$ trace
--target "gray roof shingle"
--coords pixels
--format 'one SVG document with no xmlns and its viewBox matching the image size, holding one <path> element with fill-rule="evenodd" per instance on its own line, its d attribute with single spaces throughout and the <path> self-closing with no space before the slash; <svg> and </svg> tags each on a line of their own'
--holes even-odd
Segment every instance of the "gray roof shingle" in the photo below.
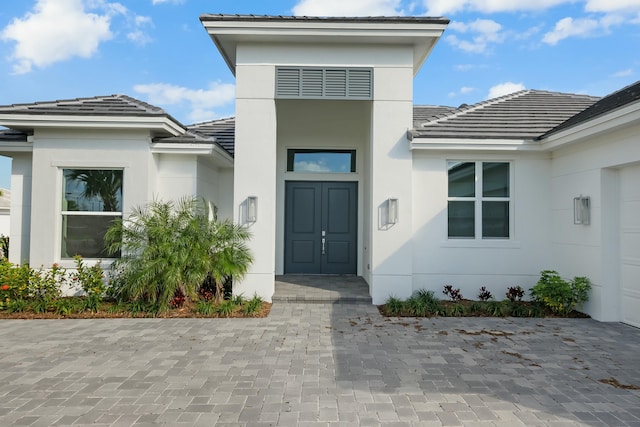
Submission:
<svg viewBox="0 0 640 427">
<path fill-rule="evenodd" d="M 524 90 L 512 94 L 453 110 L 434 119 L 428 120 L 415 128 L 413 133 L 415 138 L 474 138 L 519 139 L 535 139 L 595 103 L 599 98 L 585 95 L 570 94 L 533 90 Z"/>
<path fill-rule="evenodd" d="M 414 105 L 413 110 L 413 116 L 414 126 L 417 127 L 423 123 L 429 121 L 434 120 L 439 117 L 450 113 L 456 110 L 458 108 L 447 106 L 419 105 Z"/>
<path fill-rule="evenodd" d="M 540 139 L 544 138 L 549 135 L 585 122 L 594 118 L 605 114 L 624 106 L 640 100 L 640 81 L 636 82 L 606 96 L 602 98 L 584 110 L 542 135 Z"/>
<path fill-rule="evenodd" d="M 447 24 L 451 21 L 444 17 L 423 17 L 401 16 L 380 16 L 358 17 L 331 17 L 266 15 L 238 14 L 204 14 L 199 17 L 201 22 L 211 21 L 260 22 L 332 22 L 341 23 L 339 22 L 349 23 L 383 23 L 387 22 L 402 23 L 426 23 Z"/>
<path fill-rule="evenodd" d="M 193 124 L 186 127 L 187 129 L 192 132 L 208 137 L 214 137 L 218 144 L 233 156 L 234 155 L 235 135 L 235 117 L 231 117 Z"/>
<path fill-rule="evenodd" d="M 0 114 L 22 114 L 45 115 L 71 115 L 90 116 L 94 115 L 107 116 L 154 116 L 167 117 L 179 124 L 179 122 L 171 117 L 167 112 L 160 108 L 128 96 L 120 94 L 114 95 L 51 101 L 52 102 L 41 102 L 22 104 L 17 104 L 0 106 Z"/>
</svg>

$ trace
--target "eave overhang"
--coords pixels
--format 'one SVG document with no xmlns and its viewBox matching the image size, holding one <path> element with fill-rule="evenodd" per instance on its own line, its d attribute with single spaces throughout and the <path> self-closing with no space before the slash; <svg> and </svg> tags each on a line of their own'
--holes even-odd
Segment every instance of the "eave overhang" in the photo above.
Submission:
<svg viewBox="0 0 640 427">
<path fill-rule="evenodd" d="M 498 152 L 496 151 L 509 152 L 517 151 L 520 152 L 538 152 L 543 151 L 540 143 L 532 140 L 512 139 L 468 139 L 446 138 L 417 138 L 410 141 L 409 148 L 413 151 L 429 150 L 434 151 L 471 151 Z"/>
<path fill-rule="evenodd" d="M 413 45 L 413 70 L 416 74 L 442 34 L 450 21 L 445 18 L 409 18 L 405 20 L 396 18 L 352 18 L 306 18 L 240 17 L 236 19 L 227 15 L 201 15 L 200 20 L 234 75 L 236 66 L 236 53 L 238 44 L 254 42 L 264 44 L 270 43 L 360 45 Z"/>
<path fill-rule="evenodd" d="M 10 157 L 11 157 L 11 153 L 32 152 L 34 147 L 30 141 L 0 141 L 0 155 L 4 155 Z"/>
<path fill-rule="evenodd" d="M 160 134 L 175 136 L 183 134 L 185 130 L 180 124 L 165 115 L 151 116 L 138 116 L 78 115 L 30 114 L 0 113 L 0 122 L 3 126 L 17 130 L 26 131 L 41 128 L 89 129 L 143 129 Z"/>
<path fill-rule="evenodd" d="M 610 131 L 623 129 L 636 124 L 640 124 L 640 102 L 636 102 L 625 106 L 613 111 L 594 118 L 569 128 L 556 132 L 554 132 L 540 139 L 540 143 L 545 150 L 555 150 L 596 136 Z"/>
<path fill-rule="evenodd" d="M 168 142 L 155 142 L 151 144 L 151 152 L 155 154 L 177 154 L 188 155 L 209 156 L 213 156 L 214 162 L 217 166 L 226 167 L 233 167 L 233 160 L 232 156 L 217 144 L 213 142 L 207 143 L 190 143 Z"/>
</svg>

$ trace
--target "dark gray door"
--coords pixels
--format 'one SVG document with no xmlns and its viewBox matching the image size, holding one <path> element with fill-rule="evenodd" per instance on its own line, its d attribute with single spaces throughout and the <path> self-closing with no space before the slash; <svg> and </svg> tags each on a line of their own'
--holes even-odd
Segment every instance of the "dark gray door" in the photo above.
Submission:
<svg viewBox="0 0 640 427">
<path fill-rule="evenodd" d="M 286 181 L 285 210 L 285 263 L 284 268 L 286 274 L 357 274 L 357 182 L 308 182 Z"/>
</svg>

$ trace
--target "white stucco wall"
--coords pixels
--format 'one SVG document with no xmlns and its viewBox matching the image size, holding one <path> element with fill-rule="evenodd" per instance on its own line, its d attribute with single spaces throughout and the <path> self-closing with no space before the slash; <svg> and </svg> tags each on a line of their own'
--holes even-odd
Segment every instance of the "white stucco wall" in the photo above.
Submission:
<svg viewBox="0 0 640 427">
<path fill-rule="evenodd" d="M 234 291 L 247 295 L 256 292 L 269 301 L 273 293 L 274 274 L 283 271 L 284 191 L 286 148 L 305 147 L 323 148 L 362 147 L 358 162 L 363 162 L 356 180 L 360 182 L 359 191 L 359 254 L 358 273 L 367 278 L 375 303 L 391 292 L 410 295 L 412 287 L 411 216 L 411 158 L 405 131 L 412 126 L 413 47 L 375 45 L 305 44 L 271 44 L 238 44 L 237 57 L 236 150 L 234 172 L 234 219 L 243 224 L 243 204 L 248 196 L 258 196 L 258 220 L 250 226 L 254 236 L 251 242 L 251 248 L 256 258 L 246 278 L 235 285 Z M 301 104 L 274 101 L 275 69 L 279 65 L 369 67 L 374 68 L 374 101 L 362 102 L 367 108 L 327 101 L 318 101 Z M 380 227 L 378 207 L 390 197 L 396 197 L 405 208 L 401 221 L 393 227 Z M 341 116 L 340 112 L 355 120 L 352 128 Z M 309 175 L 301 179 L 332 179 L 325 176 L 313 178 Z M 370 176 L 369 182 L 362 181 L 364 176 Z"/>
<path fill-rule="evenodd" d="M 551 220 L 549 212 L 550 194 L 550 161 L 547 154 L 519 153 L 500 154 L 454 153 L 433 153 L 416 151 L 414 155 L 413 172 L 414 197 L 413 202 L 414 219 L 413 224 L 413 290 L 425 289 L 434 291 L 439 298 L 446 298 L 442 295 L 443 285 L 448 284 L 460 289 L 465 298 L 476 299 L 481 286 L 486 286 L 498 300 L 503 299 L 508 287 L 519 285 L 526 289 L 534 285 L 538 280 L 540 271 L 552 267 L 550 240 L 551 234 Z M 511 209 L 512 233 L 510 239 L 475 240 L 471 239 L 447 239 L 447 191 L 448 185 L 447 160 L 482 161 L 508 161 L 511 165 Z"/>
<path fill-rule="evenodd" d="M 148 181 L 154 164 L 149 148 L 149 133 L 142 131 L 92 131 L 48 129 L 35 131 L 33 146 L 32 171 L 31 216 L 29 262 L 34 266 L 49 266 L 56 261 L 64 266 L 73 266 L 73 260 L 60 260 L 62 168 L 122 168 L 124 172 L 123 179 L 123 208 L 125 216 L 132 207 L 144 205 L 156 191 L 155 182 Z"/>
<path fill-rule="evenodd" d="M 554 152 L 551 164 L 552 188 L 552 244 L 553 266 L 566 278 L 585 275 L 591 279 L 593 287 L 589 302 L 585 305 L 584 310 L 596 319 L 604 321 L 621 321 L 619 283 L 620 277 L 619 240 L 619 198 L 618 194 L 619 178 L 618 169 L 640 161 L 640 124 L 630 127 L 584 139 L 580 142 Z M 591 200 L 591 225 L 573 225 L 573 198 L 581 195 L 589 196 Z"/>
<path fill-rule="evenodd" d="M 157 194 L 158 198 L 165 201 L 176 201 L 185 197 L 191 197 L 197 193 L 198 182 L 198 159 L 196 155 L 176 154 L 157 154 Z"/>
<path fill-rule="evenodd" d="M 32 176 L 32 153 L 14 153 L 12 156 L 12 164 L 11 187 L 12 192 L 11 207 L 10 244 L 9 258 L 12 263 L 16 264 L 20 264 L 25 260 L 29 260 L 30 244 L 31 210 Z"/>
</svg>

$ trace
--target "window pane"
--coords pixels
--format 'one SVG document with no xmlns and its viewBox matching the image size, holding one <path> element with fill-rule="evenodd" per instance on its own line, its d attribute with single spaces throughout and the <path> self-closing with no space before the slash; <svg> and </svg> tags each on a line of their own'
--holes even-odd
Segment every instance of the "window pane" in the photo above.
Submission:
<svg viewBox="0 0 640 427">
<path fill-rule="evenodd" d="M 289 150 L 288 154 L 287 171 L 314 173 L 350 173 L 355 172 L 355 151 L 351 150 Z"/>
<path fill-rule="evenodd" d="M 505 201 L 488 202 L 484 201 L 482 205 L 482 232 L 483 238 L 509 238 L 509 202 Z"/>
<path fill-rule="evenodd" d="M 62 249 L 61 254 L 62 258 L 71 258 L 76 255 L 80 255 L 86 258 L 101 258 L 119 256 L 118 254 L 114 255 L 108 255 L 104 248 L 104 235 L 114 220 L 121 218 L 118 216 L 105 216 L 63 215 L 62 240 Z"/>
<path fill-rule="evenodd" d="M 66 169 L 63 171 L 64 181 L 63 186 L 64 190 L 62 210 L 67 211 L 115 212 L 121 212 L 122 200 L 122 186 L 123 170 L 90 170 Z"/>
<path fill-rule="evenodd" d="M 459 162 L 454 162 L 450 161 L 448 164 L 448 180 L 449 178 L 448 193 L 448 197 L 475 197 L 475 163 L 469 162 L 465 163 Z"/>
<path fill-rule="evenodd" d="M 450 201 L 448 204 L 448 234 L 449 238 L 475 238 L 475 202 L 471 201 Z"/>
<path fill-rule="evenodd" d="M 487 162 L 482 164 L 483 170 L 483 197 L 509 197 L 509 163 L 502 162 L 498 163 Z"/>
</svg>

